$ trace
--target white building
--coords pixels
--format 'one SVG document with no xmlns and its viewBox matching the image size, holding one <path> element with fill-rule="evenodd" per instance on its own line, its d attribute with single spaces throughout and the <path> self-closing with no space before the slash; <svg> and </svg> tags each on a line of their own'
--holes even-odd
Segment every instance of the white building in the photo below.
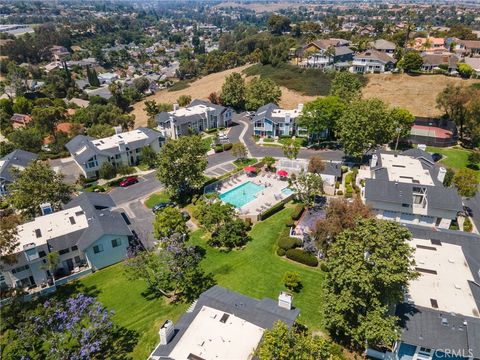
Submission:
<svg viewBox="0 0 480 360">
<path fill-rule="evenodd" d="M 400 154 L 377 151 L 372 157 L 370 169 L 370 177 L 365 179 L 365 187 L 363 191 L 363 199 L 377 214 L 378 218 L 392 220 L 404 223 L 438 227 L 448 229 L 452 221 L 456 219 L 458 212 L 462 210 L 462 200 L 454 188 L 443 187 L 443 180 L 445 176 L 446 170 L 436 166 L 430 154 L 418 149 L 413 149 Z"/>
<path fill-rule="evenodd" d="M 118 131 L 115 135 L 101 139 L 95 139 L 88 136 L 78 135 L 65 145 L 84 175 L 88 178 L 99 177 L 99 171 L 103 163 L 108 161 L 114 166 L 122 165 L 133 166 L 138 165 L 141 159 L 141 153 L 143 148 L 148 146 L 152 148 L 155 152 L 159 152 L 164 140 L 163 136 L 158 132 L 148 128 L 138 128 L 138 129 L 123 133 Z"/>
<path fill-rule="evenodd" d="M 158 125 L 157 129 L 166 137 L 175 139 L 181 136 L 188 135 L 193 132 L 195 133 L 211 129 L 226 127 L 231 125 L 233 110 L 227 107 L 211 103 L 207 101 L 197 99 L 192 101 L 188 107 L 180 108 L 174 104 L 174 110 L 169 112 L 162 112 L 156 115 L 155 119 Z"/>
</svg>

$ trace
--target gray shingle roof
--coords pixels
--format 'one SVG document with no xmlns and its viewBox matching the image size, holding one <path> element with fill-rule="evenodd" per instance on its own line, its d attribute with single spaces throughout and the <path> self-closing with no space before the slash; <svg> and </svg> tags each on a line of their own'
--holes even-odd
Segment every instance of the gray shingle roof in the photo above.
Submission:
<svg viewBox="0 0 480 360">
<path fill-rule="evenodd" d="M 272 118 L 272 112 L 280 107 L 273 103 L 269 103 L 265 105 L 260 107 L 256 112 L 253 118 L 252 119 L 253 122 L 262 120 L 266 119 L 266 118 L 275 122 L 277 122 L 280 120 L 284 121 L 285 120 L 279 117 L 275 118 Z"/>
<path fill-rule="evenodd" d="M 34 161 L 38 158 L 37 154 L 22 150 L 17 149 L 1 158 L 4 162 L 0 169 L 0 178 L 7 182 L 14 182 L 14 176 L 11 170 L 12 166 L 15 166 L 24 168 L 28 166 L 30 162 Z"/>
<path fill-rule="evenodd" d="M 187 123 L 194 122 L 200 120 L 205 120 L 205 114 L 194 114 L 183 116 L 178 116 L 171 112 L 161 112 L 155 116 L 155 119 L 158 124 L 161 124 L 170 121 L 170 118 L 172 118 L 175 124 L 180 126 Z M 221 105 L 217 105 L 207 101 L 203 100 L 196 99 L 191 102 L 189 106 L 202 105 L 214 108 L 214 110 L 212 114 L 217 116 L 221 114 L 227 110 L 227 108 Z"/>
<path fill-rule="evenodd" d="M 274 300 L 266 298 L 259 300 L 240 294 L 216 285 L 201 294 L 192 313 L 185 313 L 175 325 L 175 334 L 171 341 L 166 345 L 159 345 L 151 355 L 167 358 L 203 306 L 207 306 L 239 317 L 264 329 L 272 327 L 275 322 L 280 320 L 291 326 L 298 316 L 300 311 L 296 309 L 289 310 L 280 308 Z"/>
</svg>

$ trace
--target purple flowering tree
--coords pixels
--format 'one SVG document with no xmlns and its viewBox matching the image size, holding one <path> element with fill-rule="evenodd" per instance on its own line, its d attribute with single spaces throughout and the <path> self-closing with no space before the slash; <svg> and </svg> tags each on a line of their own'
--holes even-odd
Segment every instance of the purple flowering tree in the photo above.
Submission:
<svg viewBox="0 0 480 360">
<path fill-rule="evenodd" d="M 77 294 L 63 302 L 56 300 L 47 300 L 29 319 L 33 327 L 33 334 L 43 342 L 42 348 L 46 350 L 45 359 L 61 359 L 84 360 L 101 358 L 101 352 L 109 341 L 113 325 L 110 319 L 112 313 L 94 298 L 83 294 Z"/>
</svg>

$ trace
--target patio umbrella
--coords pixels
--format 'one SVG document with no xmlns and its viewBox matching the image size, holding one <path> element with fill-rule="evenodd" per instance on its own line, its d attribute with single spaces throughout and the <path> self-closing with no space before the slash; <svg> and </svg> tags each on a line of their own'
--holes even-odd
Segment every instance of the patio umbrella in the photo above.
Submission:
<svg viewBox="0 0 480 360">
<path fill-rule="evenodd" d="M 245 167 L 244 170 L 244 171 L 248 172 L 252 172 L 256 171 L 256 168 L 255 167 L 250 165 L 250 166 Z"/>
<path fill-rule="evenodd" d="M 281 177 L 286 177 L 288 176 L 288 172 L 282 169 L 283 170 L 279 170 L 277 173 L 277 175 L 279 175 Z"/>
</svg>

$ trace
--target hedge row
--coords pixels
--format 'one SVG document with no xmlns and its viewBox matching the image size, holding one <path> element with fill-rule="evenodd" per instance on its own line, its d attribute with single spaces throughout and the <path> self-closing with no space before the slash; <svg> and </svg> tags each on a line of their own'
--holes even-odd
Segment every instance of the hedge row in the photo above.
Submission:
<svg viewBox="0 0 480 360">
<path fill-rule="evenodd" d="M 280 236 L 277 243 L 279 249 L 280 248 L 285 250 L 285 251 L 301 246 L 302 243 L 301 240 L 296 238 L 290 237 L 288 233 L 285 235 Z"/>
<path fill-rule="evenodd" d="M 229 143 L 225 143 L 227 144 L 219 144 L 214 146 L 214 149 L 215 153 L 221 153 L 221 152 L 230 150 L 232 148 L 233 144 Z"/>
<path fill-rule="evenodd" d="M 284 208 L 284 204 L 282 203 L 280 203 L 275 205 L 260 215 L 260 220 L 264 220 L 271 216 L 280 211 Z"/>
<path fill-rule="evenodd" d="M 296 221 L 297 220 L 299 220 L 304 210 L 304 205 L 300 204 L 297 204 L 292 211 L 291 218 Z"/>
<path fill-rule="evenodd" d="M 286 251 L 286 257 L 291 260 L 304 264 L 308 266 L 314 267 L 318 266 L 318 259 L 313 255 L 301 249 L 299 249 L 293 248 Z"/>
</svg>

